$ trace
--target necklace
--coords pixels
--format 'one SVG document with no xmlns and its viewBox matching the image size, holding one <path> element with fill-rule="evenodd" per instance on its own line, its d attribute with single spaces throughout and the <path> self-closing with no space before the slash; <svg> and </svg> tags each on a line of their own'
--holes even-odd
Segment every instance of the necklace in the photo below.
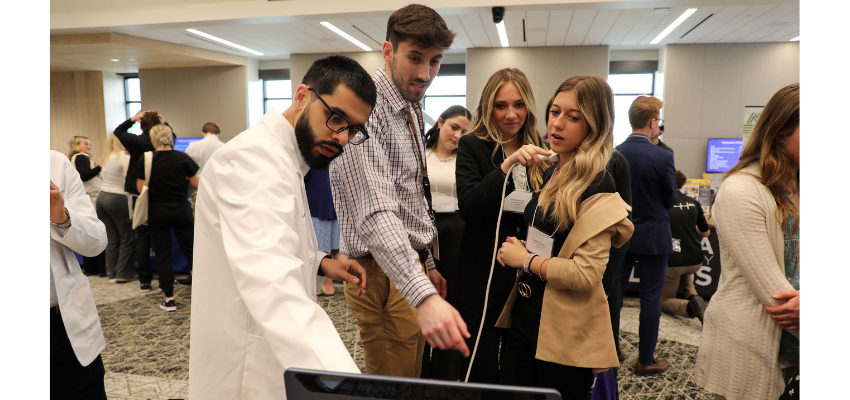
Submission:
<svg viewBox="0 0 850 400">
<path fill-rule="evenodd" d="M 431 153 L 441 162 L 448 162 L 452 161 L 455 157 L 456 154 L 452 154 L 450 157 L 446 158 L 441 158 L 436 152 L 432 150 Z"/>
</svg>

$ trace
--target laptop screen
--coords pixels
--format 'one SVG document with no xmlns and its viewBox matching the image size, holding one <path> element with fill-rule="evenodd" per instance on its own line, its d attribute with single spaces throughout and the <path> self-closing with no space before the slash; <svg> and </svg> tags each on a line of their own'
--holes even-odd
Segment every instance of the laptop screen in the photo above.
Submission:
<svg viewBox="0 0 850 400">
<path fill-rule="evenodd" d="M 284 374 L 287 398 L 308 400 L 331 399 L 335 400 L 352 399 L 397 399 L 402 400 L 435 399 L 453 399 L 472 400 L 476 399 L 513 400 L 560 400 L 561 396 L 556 390 L 550 389 L 456 382 L 436 380 L 368 375 L 290 368 Z"/>
</svg>

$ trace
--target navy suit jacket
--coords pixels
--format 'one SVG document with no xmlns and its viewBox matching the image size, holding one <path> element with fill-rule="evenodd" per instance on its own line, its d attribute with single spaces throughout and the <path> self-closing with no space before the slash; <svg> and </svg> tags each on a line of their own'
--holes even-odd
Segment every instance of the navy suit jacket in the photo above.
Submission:
<svg viewBox="0 0 850 400">
<path fill-rule="evenodd" d="M 677 201 L 674 160 L 672 153 L 652 144 L 646 135 L 633 134 L 616 148 L 628 161 L 631 178 L 632 212 L 632 221 L 635 227 L 628 250 L 629 253 L 648 255 L 670 254 L 672 250 L 672 236 L 667 212 Z"/>
</svg>

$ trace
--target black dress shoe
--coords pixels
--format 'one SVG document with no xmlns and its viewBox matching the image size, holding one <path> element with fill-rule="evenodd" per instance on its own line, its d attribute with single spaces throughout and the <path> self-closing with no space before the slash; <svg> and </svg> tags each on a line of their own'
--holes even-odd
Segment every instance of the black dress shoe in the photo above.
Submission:
<svg viewBox="0 0 850 400">
<path fill-rule="evenodd" d="M 707 304 L 701 296 L 697 295 L 692 295 L 689 297 L 688 312 L 689 316 L 698 318 L 702 324 L 703 323 L 705 310 L 706 310 Z"/>
<path fill-rule="evenodd" d="M 669 369 L 670 366 L 668 361 L 665 359 L 660 359 L 654 358 L 655 363 L 644 365 L 638 360 L 635 367 L 635 374 L 643 376 L 653 374 L 662 373 Z"/>
<path fill-rule="evenodd" d="M 184 279 L 180 279 L 176 281 L 181 285 L 187 285 L 191 286 L 192 284 L 192 277 L 190 274 L 190 276 Z"/>
</svg>

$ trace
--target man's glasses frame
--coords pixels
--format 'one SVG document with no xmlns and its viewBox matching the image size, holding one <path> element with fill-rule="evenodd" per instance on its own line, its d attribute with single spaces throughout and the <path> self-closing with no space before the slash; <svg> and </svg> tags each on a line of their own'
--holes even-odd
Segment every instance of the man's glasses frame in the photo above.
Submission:
<svg viewBox="0 0 850 400">
<path fill-rule="evenodd" d="M 349 121 L 341 114 L 333 110 L 325 101 L 315 88 L 308 88 L 308 90 L 314 92 L 318 99 L 322 102 L 329 112 L 329 116 L 326 121 L 326 125 L 332 132 L 339 133 L 349 129 L 349 144 L 356 145 L 361 144 L 370 137 L 364 128 L 356 127 L 352 128 Z M 344 122 L 344 126 L 335 129 L 331 126 L 331 122 L 334 117 L 338 117 Z"/>
</svg>

